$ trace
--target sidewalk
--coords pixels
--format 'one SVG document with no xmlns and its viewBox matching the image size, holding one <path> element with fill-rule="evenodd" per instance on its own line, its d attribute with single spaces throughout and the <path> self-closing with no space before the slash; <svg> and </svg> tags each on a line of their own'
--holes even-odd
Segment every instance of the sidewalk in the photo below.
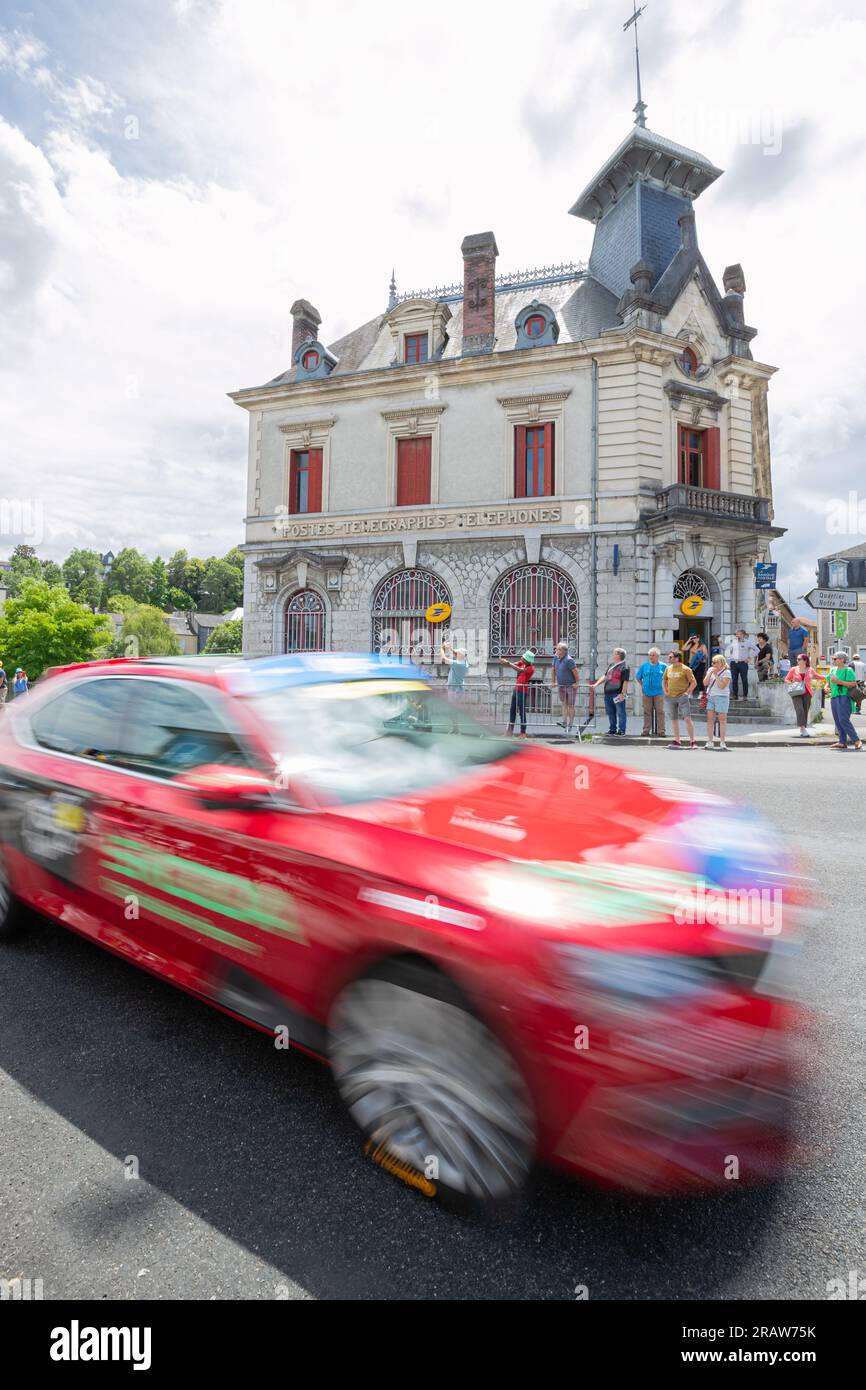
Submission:
<svg viewBox="0 0 866 1390">
<path fill-rule="evenodd" d="M 731 748 L 777 747 L 795 746 L 804 748 L 827 747 L 836 741 L 835 729 L 828 708 L 822 721 L 809 726 L 811 737 L 801 739 L 797 726 L 789 724 L 773 724 L 757 728 L 750 724 L 738 724 L 733 720 L 728 723 L 726 742 Z M 673 739 L 669 721 L 666 738 L 645 738 L 642 733 L 642 716 L 628 715 L 626 735 L 611 737 L 606 733 L 606 717 L 603 713 L 586 731 L 585 738 L 601 744 L 636 746 L 650 745 L 666 748 Z M 556 731 L 548 733 L 533 733 L 530 728 L 530 735 L 549 742 L 575 743 L 574 739 Z M 696 741 L 703 747 L 707 737 L 707 723 L 704 715 L 694 721 Z M 854 725 L 866 745 L 866 713 L 852 716 Z M 681 738 L 685 739 L 685 729 L 681 720 L 680 729 Z"/>
</svg>

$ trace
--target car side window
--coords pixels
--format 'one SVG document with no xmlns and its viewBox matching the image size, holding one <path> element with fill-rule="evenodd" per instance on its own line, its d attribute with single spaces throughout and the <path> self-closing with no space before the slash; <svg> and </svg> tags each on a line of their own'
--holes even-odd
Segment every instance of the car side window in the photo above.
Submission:
<svg viewBox="0 0 866 1390">
<path fill-rule="evenodd" d="M 122 758 L 123 765 L 130 770 L 170 778 L 208 764 L 249 767 L 258 766 L 250 750 L 245 748 L 242 739 L 233 735 L 213 701 L 207 699 L 188 682 L 151 678 L 128 679 L 127 683 L 131 688 L 129 716 Z"/>
<path fill-rule="evenodd" d="M 29 720 L 32 733 L 38 745 L 50 750 L 113 764 L 117 762 L 122 749 L 125 715 L 129 694 L 127 681 L 107 678 L 86 680 L 63 692 L 40 708 Z"/>
</svg>

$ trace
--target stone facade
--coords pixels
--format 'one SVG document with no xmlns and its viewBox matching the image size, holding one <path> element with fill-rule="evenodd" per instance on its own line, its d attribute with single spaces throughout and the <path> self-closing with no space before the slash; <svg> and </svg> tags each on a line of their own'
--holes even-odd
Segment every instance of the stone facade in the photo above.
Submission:
<svg viewBox="0 0 866 1390">
<path fill-rule="evenodd" d="M 697 629 L 707 637 L 760 627 L 752 566 L 767 557 L 773 529 L 766 389 L 775 369 L 753 359 L 742 308 L 745 283 L 739 265 L 727 268 L 722 297 L 698 249 L 692 207 L 695 195 L 719 173 L 707 161 L 644 130 L 626 140 L 572 210 L 596 221 L 596 246 L 588 267 L 552 267 L 535 275 L 495 276 L 496 241 L 488 232 L 463 243 L 465 285 L 406 297 L 331 348 L 329 376 L 312 380 L 291 369 L 263 387 L 232 393 L 250 417 L 246 533 L 245 644 L 248 654 L 279 653 L 301 641 L 327 649 L 370 650 L 379 587 L 392 576 L 429 573 L 454 611 L 443 630 L 468 650 L 474 682 L 495 681 L 500 673 L 496 644 L 501 631 L 498 596 L 510 577 L 531 566 L 519 598 L 556 591 L 560 617 L 524 615 L 511 632 L 536 633 L 541 668 L 551 658 L 554 634 L 565 630 L 586 679 L 603 665 L 612 646 L 624 646 L 633 662 Z M 515 452 L 523 431 L 547 426 L 554 459 L 550 494 L 523 498 L 516 484 Z M 396 507 L 395 469 L 401 439 L 430 437 L 430 496 L 422 503 Z M 313 514 L 294 508 L 289 495 L 292 461 L 314 450 L 321 473 L 321 510 Z M 556 325 L 535 346 L 522 330 L 527 306 L 541 303 Z M 700 434 L 704 475 L 683 477 L 683 430 Z M 428 334 L 428 361 L 407 365 L 402 348 L 405 332 Z M 287 626 L 286 610 L 307 594 L 305 628 Z M 687 622 L 680 610 L 685 592 L 702 598 L 701 617 Z M 318 311 L 298 300 L 294 321 L 317 327 Z M 645 213 L 636 230 L 629 208 L 636 197 Z M 618 191 L 619 168 L 629 163 L 634 172 Z"/>
</svg>

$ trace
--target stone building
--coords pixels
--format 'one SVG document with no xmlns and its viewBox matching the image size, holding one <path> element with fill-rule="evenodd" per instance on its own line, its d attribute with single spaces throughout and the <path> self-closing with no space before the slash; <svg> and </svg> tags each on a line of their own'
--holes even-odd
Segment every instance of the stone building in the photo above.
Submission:
<svg viewBox="0 0 866 1390">
<path fill-rule="evenodd" d="M 544 662 L 564 637 L 588 676 L 617 644 L 639 660 L 653 643 L 666 648 L 692 631 L 723 635 L 757 623 L 753 566 L 766 557 L 774 529 L 766 395 L 774 368 L 754 359 L 743 307 L 746 285 L 740 265 L 727 266 L 720 292 L 698 247 L 694 205 L 721 172 L 703 156 L 636 125 L 577 198 L 570 213 L 595 225 L 589 262 L 499 274 L 497 241 L 491 231 L 463 239 L 463 279 L 425 292 L 397 295 L 392 281 L 389 305 L 349 335 L 326 346 L 318 311 L 303 298 L 294 303 L 291 365 L 267 384 L 231 393 L 250 418 L 246 530 L 245 643 L 250 655 L 312 649 L 388 649 L 431 662 L 443 631 L 424 618 L 431 604 L 449 604 L 452 638 L 468 648 L 475 682 L 498 676 L 499 659 L 532 647 Z M 681 605 L 690 597 L 702 600 L 699 614 L 686 620 Z"/>
<path fill-rule="evenodd" d="M 817 588 L 848 591 L 858 595 L 858 609 L 844 613 L 845 636 L 841 637 L 837 635 L 835 610 L 819 610 L 816 614 L 818 633 L 818 648 L 822 659 L 828 659 L 840 648 L 866 659 L 866 543 L 861 542 L 853 546 L 838 550 L 832 554 L 819 558 L 816 571 Z"/>
</svg>

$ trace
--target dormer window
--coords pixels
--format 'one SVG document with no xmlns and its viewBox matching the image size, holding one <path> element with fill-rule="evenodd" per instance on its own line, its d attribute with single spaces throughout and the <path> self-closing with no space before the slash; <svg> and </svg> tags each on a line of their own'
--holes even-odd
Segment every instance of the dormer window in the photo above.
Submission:
<svg viewBox="0 0 866 1390">
<path fill-rule="evenodd" d="M 321 342 L 309 339 L 300 345 L 295 354 L 295 360 L 298 380 L 328 377 L 338 362 L 335 356 L 326 349 Z"/>
<path fill-rule="evenodd" d="M 519 312 L 515 320 L 516 336 L 515 348 L 519 349 L 529 347 L 553 345 L 558 341 L 559 327 L 554 311 L 548 306 L 535 301 Z"/>
<path fill-rule="evenodd" d="M 404 339 L 404 362 L 408 365 L 424 363 L 428 362 L 428 355 L 429 343 L 428 334 L 405 334 Z"/>
<path fill-rule="evenodd" d="M 693 376 L 697 373 L 698 367 L 698 359 L 694 350 L 690 347 L 686 347 L 678 360 L 678 364 L 682 372 L 687 376 Z"/>
<path fill-rule="evenodd" d="M 451 311 L 447 304 L 440 301 L 414 297 L 399 302 L 391 308 L 385 316 L 394 344 L 394 356 L 390 365 L 396 367 L 426 364 L 440 359 L 447 343 L 447 324 L 451 317 Z"/>
<path fill-rule="evenodd" d="M 828 584 L 830 588 L 846 588 L 848 585 L 848 561 L 833 560 L 828 563 Z"/>
</svg>

